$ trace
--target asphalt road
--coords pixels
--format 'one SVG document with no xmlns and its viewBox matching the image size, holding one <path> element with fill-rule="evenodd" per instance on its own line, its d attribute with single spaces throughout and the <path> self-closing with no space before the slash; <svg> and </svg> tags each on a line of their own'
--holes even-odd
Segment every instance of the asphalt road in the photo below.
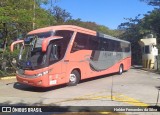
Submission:
<svg viewBox="0 0 160 115">
<path fill-rule="evenodd" d="M 28 86 L 18 83 L 17 83 L 16 79 L 0 80 L 0 105 L 39 105 L 47 106 L 45 105 L 58 106 L 151 106 L 160 105 L 160 99 L 157 104 L 157 100 L 158 92 L 160 88 L 160 75 L 139 69 L 135 69 L 133 68 L 126 72 L 125 72 L 121 75 L 117 75 L 117 74 L 101 76 L 96 78 L 83 81 L 76 86 L 69 87 L 64 85 L 48 88 L 39 88 Z"/>
</svg>

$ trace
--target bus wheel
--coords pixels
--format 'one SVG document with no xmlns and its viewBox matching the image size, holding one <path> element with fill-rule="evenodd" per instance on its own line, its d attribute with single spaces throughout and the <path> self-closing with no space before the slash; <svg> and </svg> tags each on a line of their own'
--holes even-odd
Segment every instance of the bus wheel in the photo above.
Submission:
<svg viewBox="0 0 160 115">
<path fill-rule="evenodd" d="M 78 84 L 80 80 L 80 75 L 78 71 L 77 70 L 73 70 L 70 75 L 68 86 L 74 86 Z"/>
<path fill-rule="evenodd" d="M 123 72 L 123 65 L 121 64 L 119 68 L 119 72 L 118 72 L 120 76 Z"/>
</svg>

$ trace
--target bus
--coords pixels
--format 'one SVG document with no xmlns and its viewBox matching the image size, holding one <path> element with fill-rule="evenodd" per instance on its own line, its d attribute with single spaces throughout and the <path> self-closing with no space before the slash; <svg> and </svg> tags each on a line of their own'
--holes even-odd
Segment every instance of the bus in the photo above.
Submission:
<svg viewBox="0 0 160 115">
<path fill-rule="evenodd" d="M 121 74 L 125 71 L 129 70 L 131 66 L 131 53 L 130 42 L 126 41 L 104 34 L 91 30 L 76 26 L 72 25 L 57 25 L 59 26 L 54 26 L 37 29 L 29 32 L 23 40 L 14 41 L 11 45 L 11 51 L 13 52 L 15 44 L 22 44 L 20 50 L 16 64 L 17 69 L 16 74 L 17 81 L 23 84 L 39 87 L 49 87 L 62 84 L 67 84 L 70 86 L 74 86 L 78 84 L 80 80 L 112 73 L 117 73 Z"/>
</svg>

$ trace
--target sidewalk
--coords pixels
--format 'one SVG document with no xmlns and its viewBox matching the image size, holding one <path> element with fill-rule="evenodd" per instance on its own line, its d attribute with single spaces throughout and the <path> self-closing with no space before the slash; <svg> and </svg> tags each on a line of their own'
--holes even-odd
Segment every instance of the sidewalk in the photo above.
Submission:
<svg viewBox="0 0 160 115">
<path fill-rule="evenodd" d="M 156 69 L 143 68 L 143 66 L 139 65 L 133 65 L 132 67 L 136 69 L 140 69 L 146 71 L 152 72 L 153 73 L 160 74 L 160 71 L 154 70 Z"/>
<path fill-rule="evenodd" d="M 7 76 L 5 77 L 0 77 L 0 80 L 3 80 L 14 79 L 17 77 L 15 76 Z"/>
</svg>

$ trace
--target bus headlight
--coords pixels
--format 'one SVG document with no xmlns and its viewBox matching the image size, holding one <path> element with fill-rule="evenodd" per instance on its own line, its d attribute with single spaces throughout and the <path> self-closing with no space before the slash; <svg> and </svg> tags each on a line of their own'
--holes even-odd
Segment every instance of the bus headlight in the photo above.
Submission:
<svg viewBox="0 0 160 115">
<path fill-rule="evenodd" d="M 49 71 L 45 71 L 41 73 L 35 75 L 36 77 L 40 77 L 49 73 Z"/>
</svg>

